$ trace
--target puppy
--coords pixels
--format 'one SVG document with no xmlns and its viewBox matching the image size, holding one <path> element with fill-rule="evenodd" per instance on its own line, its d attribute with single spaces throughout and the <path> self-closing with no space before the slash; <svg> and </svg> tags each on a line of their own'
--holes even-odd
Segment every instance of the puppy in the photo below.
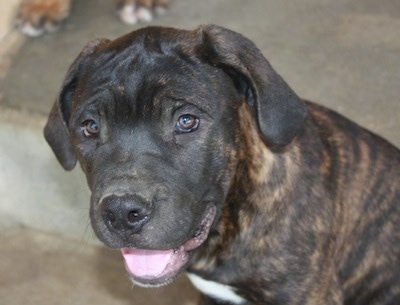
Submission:
<svg viewBox="0 0 400 305">
<path fill-rule="evenodd" d="M 138 286 L 153 287 L 167 284 L 185 270 L 194 284 L 204 295 L 201 304 L 398 305 L 400 299 L 400 151 L 388 142 L 329 109 L 300 99 L 270 65 L 253 43 L 239 34 L 210 24 L 192 31 L 155 27 L 138 30 L 115 40 L 99 39 L 88 44 L 69 69 L 45 128 L 45 136 L 64 169 L 71 170 L 79 160 L 92 193 L 90 215 L 95 234 L 107 245 L 121 250 L 129 276 Z"/>
</svg>

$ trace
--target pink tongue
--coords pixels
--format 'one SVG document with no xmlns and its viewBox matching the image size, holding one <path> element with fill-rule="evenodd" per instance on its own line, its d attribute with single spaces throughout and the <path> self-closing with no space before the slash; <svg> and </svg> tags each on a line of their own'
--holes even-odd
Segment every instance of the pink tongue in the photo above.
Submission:
<svg viewBox="0 0 400 305">
<path fill-rule="evenodd" d="M 163 251 L 159 250 L 144 250 L 128 248 L 125 248 L 120 250 L 124 258 L 127 269 L 134 275 L 140 277 L 155 277 L 161 274 L 166 268 L 172 257 L 174 250 L 167 250 Z"/>
</svg>

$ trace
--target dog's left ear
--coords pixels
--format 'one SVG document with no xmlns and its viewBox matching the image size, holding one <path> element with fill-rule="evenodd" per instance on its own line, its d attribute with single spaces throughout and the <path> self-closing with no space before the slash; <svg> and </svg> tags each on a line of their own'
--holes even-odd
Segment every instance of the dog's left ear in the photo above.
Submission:
<svg viewBox="0 0 400 305">
<path fill-rule="evenodd" d="M 206 25 L 201 27 L 197 30 L 202 37 L 202 43 L 199 52 L 203 59 L 222 69 L 233 78 L 237 86 L 246 96 L 248 102 L 255 110 L 257 114 L 258 123 L 260 130 L 269 145 L 281 147 L 289 144 L 301 129 L 307 117 L 308 112 L 306 106 L 294 92 L 278 74 L 274 70 L 253 42 L 239 34 L 229 30 L 213 25 Z"/>
</svg>

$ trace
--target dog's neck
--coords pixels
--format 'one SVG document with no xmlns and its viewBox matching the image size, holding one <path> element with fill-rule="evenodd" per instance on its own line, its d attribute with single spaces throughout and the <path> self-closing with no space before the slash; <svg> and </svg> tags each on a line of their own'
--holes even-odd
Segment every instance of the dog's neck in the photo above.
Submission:
<svg viewBox="0 0 400 305">
<path fill-rule="evenodd" d="M 265 223 L 271 222 L 270 227 L 275 227 L 273 222 L 280 221 L 278 214 L 286 214 L 285 209 L 289 209 L 287 203 L 291 200 L 287 198 L 292 193 L 289 189 L 291 177 L 286 176 L 287 171 L 281 167 L 291 168 L 290 172 L 294 175 L 299 171 L 294 161 L 293 154 L 290 150 L 296 148 L 288 147 L 285 152 L 277 152 L 270 149 L 262 138 L 251 108 L 245 103 L 239 108 L 239 116 L 241 129 L 238 134 L 238 141 L 241 145 L 236 152 L 236 174 L 232 179 L 230 190 L 223 205 L 219 221 L 215 229 L 210 235 L 209 239 L 198 253 L 195 253 L 191 269 L 204 271 L 209 270 L 215 270 L 217 262 L 213 260 L 217 257 L 224 257 L 224 253 L 231 255 L 236 252 L 229 247 L 235 244 L 234 239 L 241 243 L 246 243 L 246 238 L 260 241 L 259 247 L 265 247 L 267 242 L 272 245 L 278 241 L 269 240 L 265 238 L 267 232 L 248 232 L 250 228 L 265 227 Z M 261 227 L 250 223 L 258 221 L 263 222 Z"/>
</svg>

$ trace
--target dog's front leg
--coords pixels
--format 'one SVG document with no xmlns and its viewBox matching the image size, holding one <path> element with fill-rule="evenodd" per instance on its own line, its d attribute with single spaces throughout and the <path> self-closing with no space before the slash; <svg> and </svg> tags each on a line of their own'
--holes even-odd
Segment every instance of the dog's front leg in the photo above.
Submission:
<svg viewBox="0 0 400 305">
<path fill-rule="evenodd" d="M 25 35 L 36 37 L 48 32 L 54 32 L 65 20 L 69 16 L 71 5 L 71 0 L 22 0 L 16 18 L 16 24 Z"/>
</svg>

